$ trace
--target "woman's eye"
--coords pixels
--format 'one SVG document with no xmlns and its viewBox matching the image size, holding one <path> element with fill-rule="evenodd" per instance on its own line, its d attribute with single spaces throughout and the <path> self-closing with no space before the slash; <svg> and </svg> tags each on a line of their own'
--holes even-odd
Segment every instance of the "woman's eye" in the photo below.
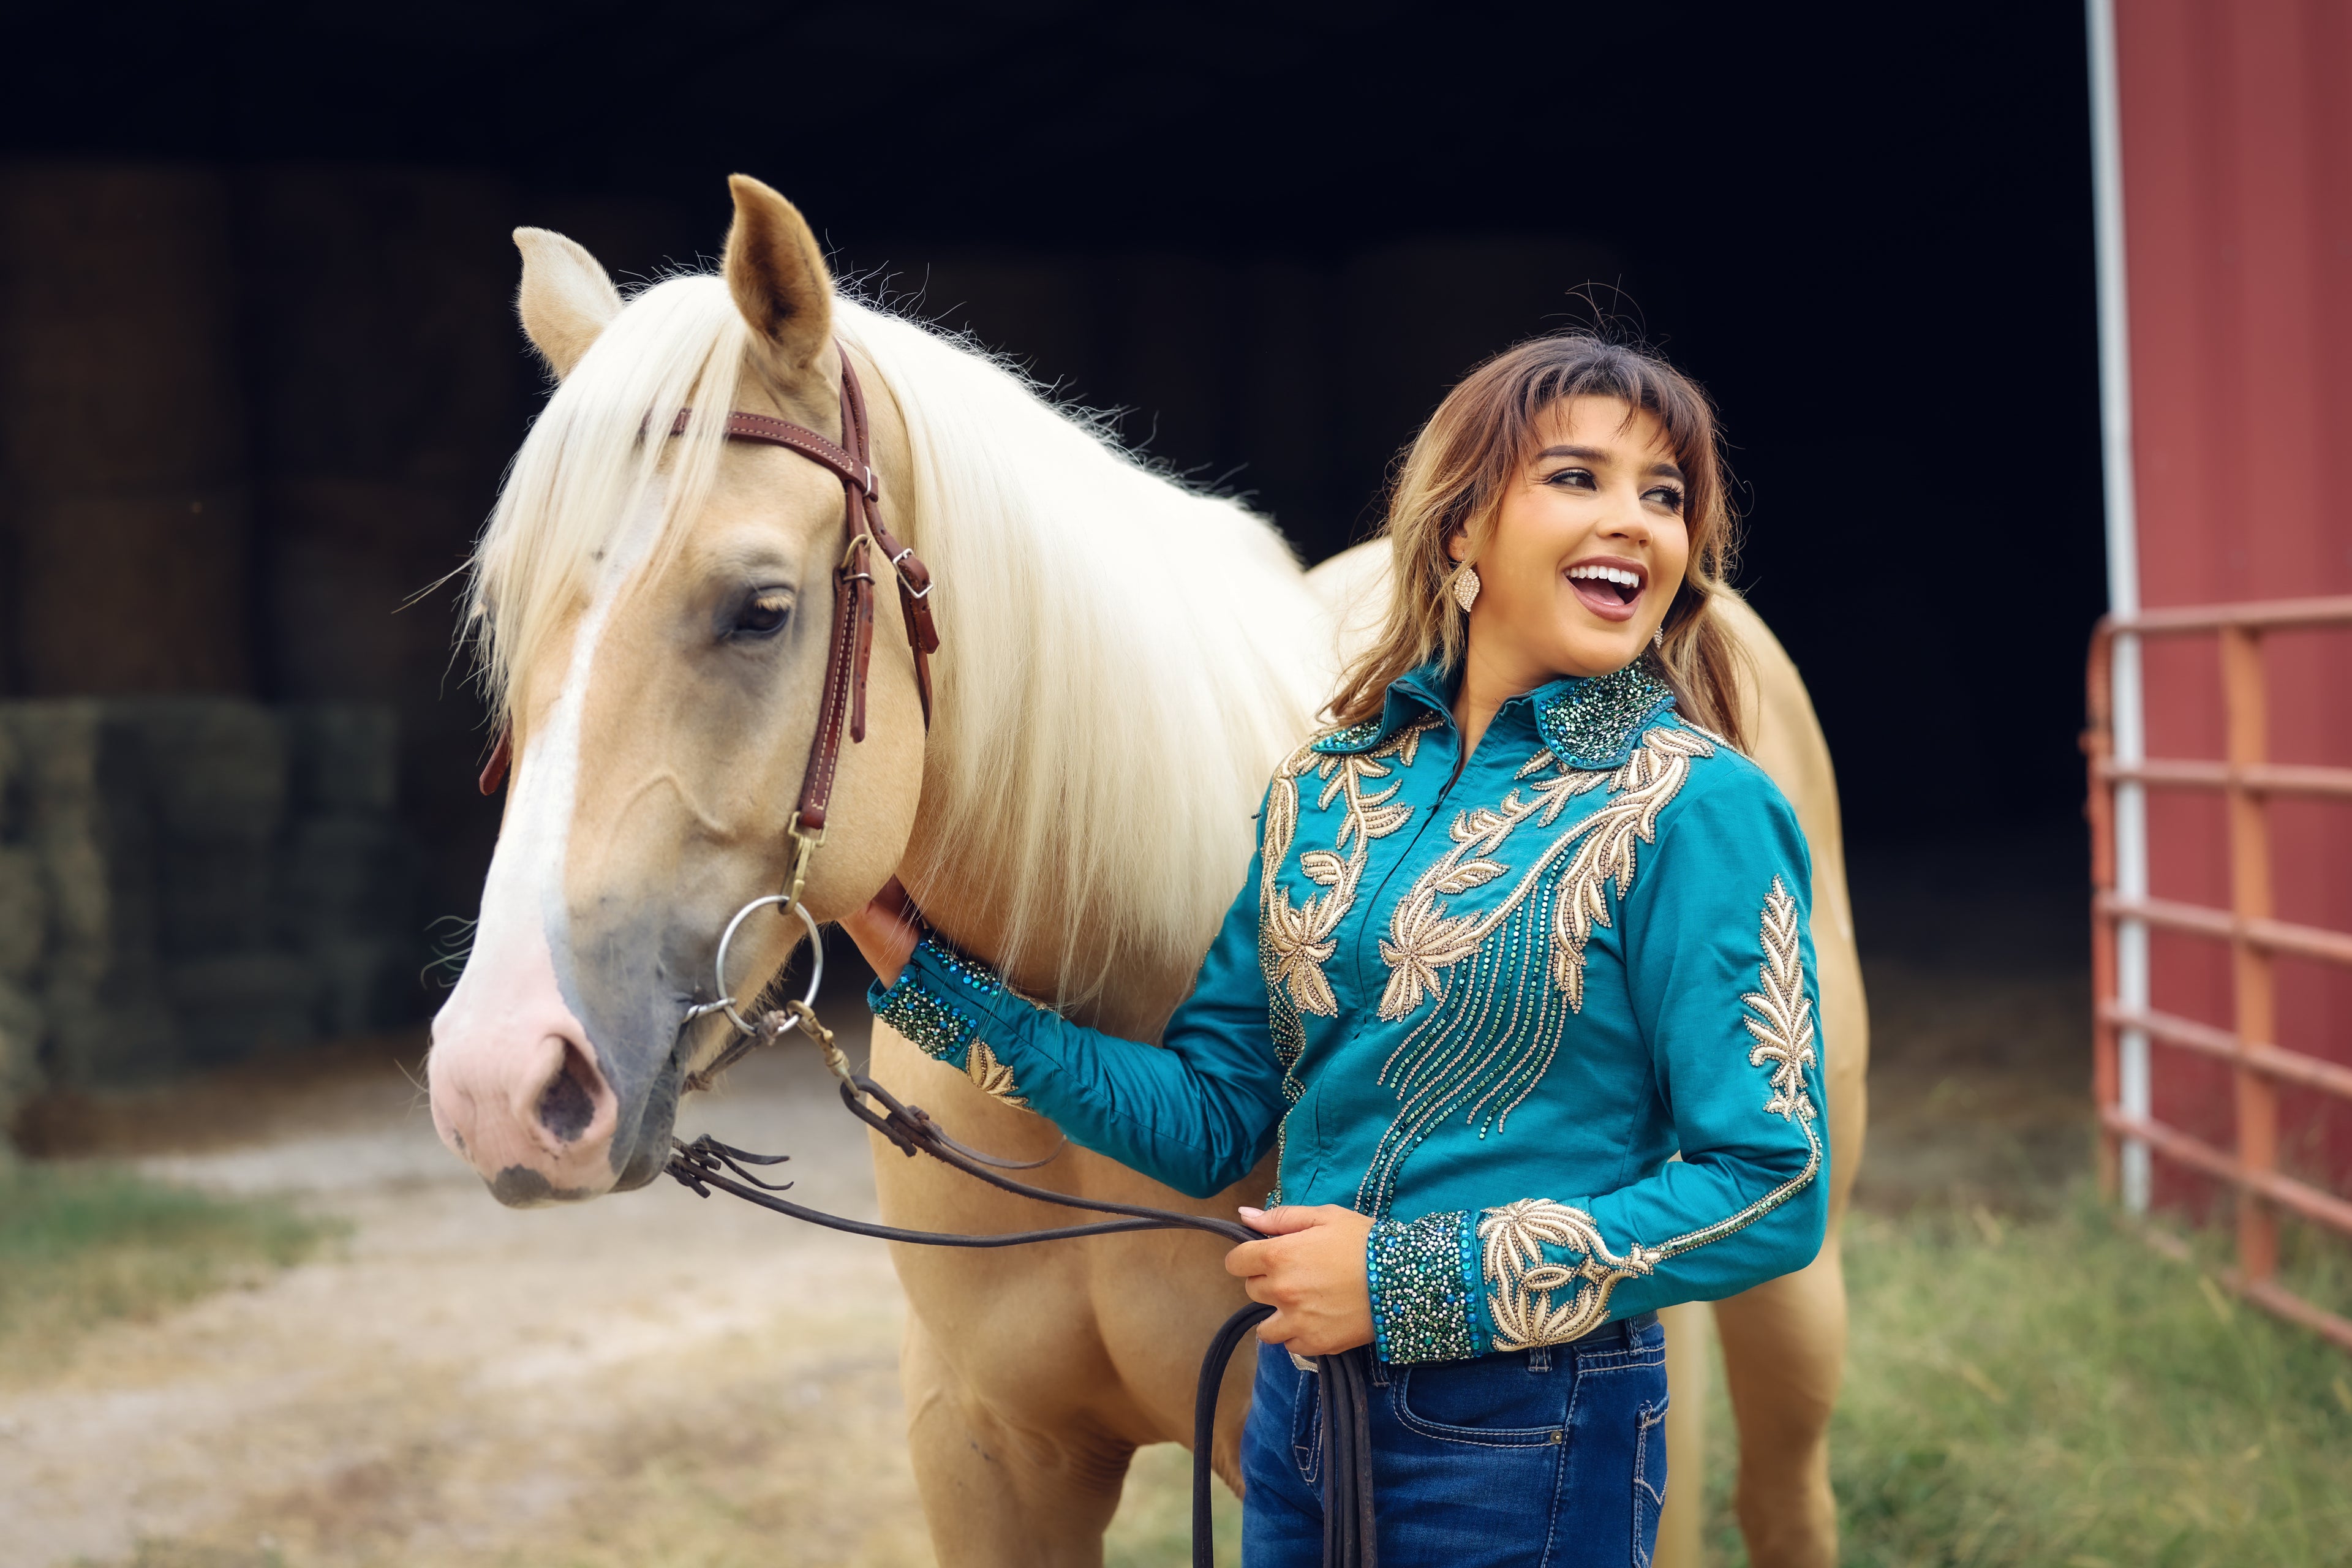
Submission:
<svg viewBox="0 0 2352 1568">
<path fill-rule="evenodd" d="M 766 637 L 781 630 L 789 618 L 792 606 L 790 595 L 780 592 L 766 592 L 755 595 L 747 601 L 736 617 L 733 635 L 745 637 Z"/>
<path fill-rule="evenodd" d="M 1685 504 L 1684 492 L 1670 487 L 1659 487 L 1648 491 L 1645 498 L 1678 515 L 1683 511 Z"/>
<path fill-rule="evenodd" d="M 1590 470 L 1580 468 L 1566 468 L 1556 472 L 1546 479 L 1545 483 L 1564 488 L 1589 489 L 1594 489 L 1594 479 Z"/>
</svg>

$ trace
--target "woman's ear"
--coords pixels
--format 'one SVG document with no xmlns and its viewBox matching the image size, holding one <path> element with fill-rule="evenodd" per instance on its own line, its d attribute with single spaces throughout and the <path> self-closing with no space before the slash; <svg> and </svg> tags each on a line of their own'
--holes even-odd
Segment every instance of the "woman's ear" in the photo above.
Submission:
<svg viewBox="0 0 2352 1568">
<path fill-rule="evenodd" d="M 1446 547 L 1449 559 L 1457 563 L 1465 560 L 1468 546 L 1466 530 L 1458 528 L 1447 537 Z"/>
</svg>

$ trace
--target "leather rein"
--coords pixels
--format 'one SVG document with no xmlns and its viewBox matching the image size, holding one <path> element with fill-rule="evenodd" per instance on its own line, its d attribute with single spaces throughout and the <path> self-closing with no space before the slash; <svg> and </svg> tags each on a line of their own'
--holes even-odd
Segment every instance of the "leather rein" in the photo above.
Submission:
<svg viewBox="0 0 2352 1568">
<path fill-rule="evenodd" d="M 723 1010 L 739 1035 L 688 1087 L 701 1087 L 745 1054 L 798 1029 L 818 1045 L 851 1112 L 911 1159 L 920 1152 L 1019 1197 L 1115 1216 L 1100 1223 L 984 1236 L 919 1231 L 849 1219 L 791 1202 L 748 1167 L 781 1164 L 790 1156 L 755 1154 L 701 1136 L 689 1144 L 674 1137 L 666 1173 L 701 1197 L 718 1190 L 777 1213 L 852 1234 L 916 1245 L 985 1249 L 1145 1230 L 1182 1229 L 1208 1232 L 1238 1244 L 1260 1239 L 1257 1233 L 1230 1220 L 1087 1198 L 1030 1184 L 1002 1173 L 1045 1163 L 1008 1162 L 961 1144 L 919 1107 L 904 1104 L 869 1076 L 856 1072 L 812 1006 L 822 978 L 822 942 L 814 921 L 801 902 L 814 853 L 822 845 L 844 741 L 865 740 L 877 551 L 895 574 L 927 731 L 933 716 L 929 658 L 941 646 L 929 601 L 934 584 L 925 565 L 881 521 L 867 409 L 847 352 L 841 349 L 841 444 L 799 424 L 739 410 L 725 416 L 726 438 L 784 447 L 824 468 L 841 481 L 845 497 L 844 549 L 835 571 L 835 599 L 819 716 L 790 833 L 795 847 L 788 892 L 754 900 L 730 921 L 715 956 L 719 1000 L 689 1009 L 686 1021 Z M 1327 1568 L 1376 1568 L 1364 1352 L 1317 1358 L 1325 1453 L 1329 1456 L 1324 1556 Z M 728 946 L 746 915 L 769 903 L 800 917 L 816 955 L 807 994 L 751 1021 L 735 1010 L 725 975 Z M 1215 1568 L 1210 1510 L 1211 1461 L 1217 1397 L 1227 1364 L 1244 1335 L 1275 1309 L 1254 1303 L 1231 1315 L 1212 1341 L 1196 1387 L 1192 1490 L 1194 1568 Z M 478 783 L 484 795 L 496 793 L 509 768 L 510 732 L 502 727 Z M 684 435 L 693 411 L 681 408 L 667 435 Z"/>
</svg>

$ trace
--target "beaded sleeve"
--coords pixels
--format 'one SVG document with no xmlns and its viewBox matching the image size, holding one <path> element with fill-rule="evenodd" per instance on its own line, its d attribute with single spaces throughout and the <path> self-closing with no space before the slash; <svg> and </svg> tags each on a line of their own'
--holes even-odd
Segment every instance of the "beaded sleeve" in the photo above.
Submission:
<svg viewBox="0 0 2352 1568">
<path fill-rule="evenodd" d="M 1171 1017 L 1160 1045 L 1125 1039 L 1078 1025 L 1019 995 L 998 973 L 933 934 L 920 942 L 895 984 L 870 986 L 867 1002 L 878 1020 L 1001 1100 L 1049 1116 L 1078 1144 L 1105 1154 L 1194 1197 L 1211 1197 L 1245 1176 L 1272 1144 L 1283 1101 L 1256 942 L 1255 858 L 1247 880 L 1202 966 L 1191 994 Z"/>
</svg>

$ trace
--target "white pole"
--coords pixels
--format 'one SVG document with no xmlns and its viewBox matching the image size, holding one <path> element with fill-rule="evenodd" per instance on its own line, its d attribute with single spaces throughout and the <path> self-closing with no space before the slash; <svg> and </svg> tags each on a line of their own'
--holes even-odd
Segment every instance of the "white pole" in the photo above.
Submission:
<svg viewBox="0 0 2352 1568">
<path fill-rule="evenodd" d="M 2089 36 L 2106 553 L 2110 613 L 2135 616 L 2139 609 L 2125 230 L 2114 0 L 2086 0 Z M 2116 637 L 2112 663 L 2113 757 L 2120 763 L 2145 760 L 2140 648 L 2136 636 Z M 2145 791 L 2137 782 L 2116 786 L 2114 816 L 2116 892 L 2124 898 L 2143 898 L 2148 890 Z M 2146 1009 L 2149 1000 L 2148 935 L 2143 921 L 2122 921 L 2117 931 L 2117 1001 L 2127 1009 Z M 2126 1115 L 2145 1120 L 2150 1111 L 2148 1041 L 2144 1030 L 2125 1029 L 2119 1038 L 2119 1107 Z M 2144 1212 L 2149 1197 L 2149 1151 L 2142 1141 L 2126 1139 L 2122 1151 L 2122 1187 L 2126 1209 Z"/>
</svg>

